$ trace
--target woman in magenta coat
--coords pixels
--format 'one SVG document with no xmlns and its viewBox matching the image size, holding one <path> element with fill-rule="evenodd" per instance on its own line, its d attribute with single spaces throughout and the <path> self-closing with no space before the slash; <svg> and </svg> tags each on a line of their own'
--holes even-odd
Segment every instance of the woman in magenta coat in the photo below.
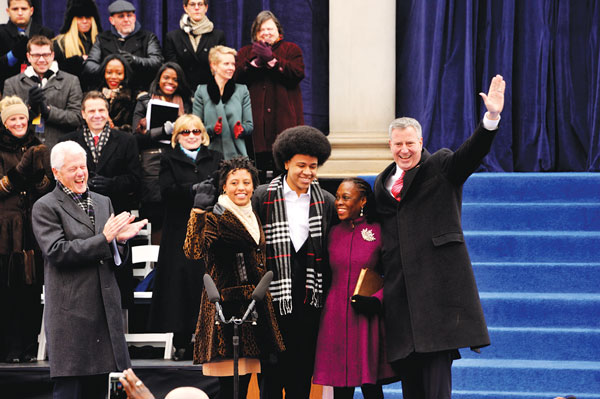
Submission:
<svg viewBox="0 0 600 399">
<path fill-rule="evenodd" d="M 235 79 L 237 83 L 247 84 L 250 94 L 254 125 L 254 130 L 252 134 L 252 143 L 257 167 L 261 172 L 261 181 L 265 180 L 265 170 L 276 171 L 272 155 L 272 145 L 277 135 L 287 128 L 304 124 L 303 105 L 300 84 L 305 75 L 302 51 L 296 44 L 283 40 L 283 29 L 277 17 L 270 11 L 261 11 L 254 20 L 251 29 L 251 37 L 252 43 L 241 48 L 236 59 L 236 68 Z"/>
<path fill-rule="evenodd" d="M 353 294 L 361 269 L 366 267 L 374 270 L 378 266 L 381 249 L 381 236 L 380 225 L 372 220 L 375 218 L 373 195 L 370 185 L 361 178 L 347 178 L 338 187 L 335 203 L 340 223 L 332 228 L 329 234 L 329 253 L 332 276 L 332 283 L 323 309 L 317 345 L 313 383 L 334 387 L 334 399 L 352 399 L 355 387 L 360 385 L 365 399 L 383 399 L 381 381 L 391 380 L 394 374 L 385 357 L 383 320 L 379 316 L 382 307 L 383 289 L 368 297 Z"/>
</svg>

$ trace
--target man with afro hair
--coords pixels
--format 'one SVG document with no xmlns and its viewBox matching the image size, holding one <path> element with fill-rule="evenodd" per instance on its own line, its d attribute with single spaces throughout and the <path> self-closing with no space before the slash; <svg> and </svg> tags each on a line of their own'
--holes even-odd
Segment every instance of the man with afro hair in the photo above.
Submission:
<svg viewBox="0 0 600 399">
<path fill-rule="evenodd" d="M 277 167 L 285 172 L 273 179 L 270 183 L 259 186 L 254 193 L 252 200 L 253 207 L 260 217 L 267 243 L 267 269 L 275 272 L 270 288 L 281 332 L 287 349 L 271 362 L 263 362 L 262 369 L 261 395 L 271 399 L 280 399 L 284 388 L 288 399 L 304 399 L 309 398 L 320 315 L 324 300 L 325 276 L 329 276 L 329 270 L 326 241 L 331 223 L 334 217 L 334 196 L 321 189 L 317 180 L 317 170 L 330 156 L 331 146 L 324 134 L 317 129 L 309 126 L 297 126 L 284 130 L 273 143 L 273 155 Z"/>
</svg>

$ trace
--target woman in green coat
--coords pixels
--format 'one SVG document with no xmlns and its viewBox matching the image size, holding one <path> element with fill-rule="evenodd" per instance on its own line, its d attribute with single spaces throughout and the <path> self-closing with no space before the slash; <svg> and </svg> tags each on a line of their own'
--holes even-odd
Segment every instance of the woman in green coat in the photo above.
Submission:
<svg viewBox="0 0 600 399">
<path fill-rule="evenodd" d="M 236 156 L 248 156 L 244 138 L 252 133 L 253 125 L 251 105 L 249 91 L 245 85 L 237 84 L 232 80 L 235 70 L 235 57 L 237 53 L 234 49 L 223 46 L 214 46 L 209 53 L 209 62 L 213 76 L 207 84 L 199 85 L 195 91 L 193 106 L 193 113 L 201 118 L 211 138 L 210 149 L 223 153 L 224 159 L 230 159 Z"/>
</svg>

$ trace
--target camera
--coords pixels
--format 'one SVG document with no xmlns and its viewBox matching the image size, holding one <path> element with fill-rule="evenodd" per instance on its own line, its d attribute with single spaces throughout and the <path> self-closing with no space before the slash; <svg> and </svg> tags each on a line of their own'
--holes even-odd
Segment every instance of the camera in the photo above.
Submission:
<svg viewBox="0 0 600 399">
<path fill-rule="evenodd" d="M 124 376 L 123 372 L 110 372 L 108 379 L 108 399 L 127 399 L 127 395 L 124 388 L 122 384 L 119 380 L 119 378 Z"/>
</svg>

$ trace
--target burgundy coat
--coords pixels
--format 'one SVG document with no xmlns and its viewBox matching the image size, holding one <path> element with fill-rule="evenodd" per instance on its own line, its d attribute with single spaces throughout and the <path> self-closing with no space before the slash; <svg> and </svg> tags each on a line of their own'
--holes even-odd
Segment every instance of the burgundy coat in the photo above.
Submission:
<svg viewBox="0 0 600 399">
<path fill-rule="evenodd" d="M 255 57 L 252 51 L 252 45 L 248 45 L 240 49 L 237 57 L 235 78 L 238 83 L 246 84 L 249 90 L 252 106 L 254 126 L 252 137 L 255 152 L 270 152 L 272 144 L 279 133 L 287 128 L 304 124 L 302 96 L 299 84 L 304 77 L 304 64 L 301 50 L 295 43 L 280 41 L 273 45 L 273 53 L 277 60 L 275 67 L 271 69 L 263 67 L 259 68 L 252 66 L 251 62 Z"/>
<path fill-rule="evenodd" d="M 329 253 L 332 276 L 332 282 L 323 311 L 317 344 L 313 383 L 338 387 L 357 386 L 374 383 L 393 376 L 393 372 L 386 360 L 385 353 L 383 320 L 377 315 L 369 316 L 359 314 L 351 307 L 350 302 L 361 269 L 365 267 L 374 269 L 379 261 L 382 242 L 380 224 L 367 224 L 363 217 L 355 220 L 355 226 L 348 222 L 343 222 L 333 227 L 329 235 Z M 375 240 L 368 242 L 362 229 L 374 233 Z M 373 295 L 381 301 L 383 297 L 383 288 Z"/>
</svg>

